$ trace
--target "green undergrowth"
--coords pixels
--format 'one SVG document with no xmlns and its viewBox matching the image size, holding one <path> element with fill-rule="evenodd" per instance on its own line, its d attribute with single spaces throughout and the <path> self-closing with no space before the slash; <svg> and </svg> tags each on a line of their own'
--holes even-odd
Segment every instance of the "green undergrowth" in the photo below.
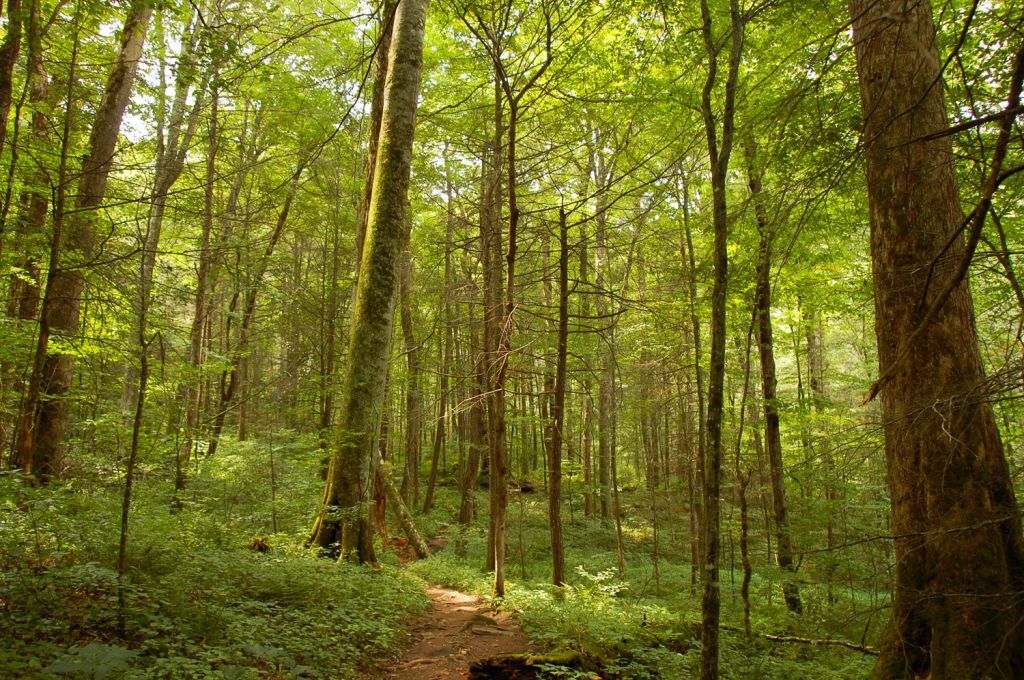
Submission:
<svg viewBox="0 0 1024 680">
<path fill-rule="evenodd" d="M 198 498 L 183 513 L 169 513 L 165 486 L 142 484 L 134 507 L 125 594 L 125 637 L 118 635 L 116 554 L 119 502 L 115 490 L 30 489 L 11 477 L 0 482 L 0 678 L 340 678 L 363 677 L 366 670 L 401 646 L 403 623 L 427 607 L 422 580 L 386 565 L 377 570 L 315 558 L 302 545 L 302 533 L 296 524 L 291 531 L 263 536 L 270 549 L 266 554 L 252 549 L 252 518 L 228 523 Z"/>
<path fill-rule="evenodd" d="M 614 529 L 595 520 L 586 520 L 579 515 L 565 517 L 567 585 L 561 589 L 551 586 L 545 497 L 541 494 L 514 495 L 509 507 L 507 534 L 506 596 L 500 605 L 518 615 L 526 632 L 541 650 L 574 650 L 601 659 L 608 678 L 696 678 L 700 671 L 700 591 L 691 592 L 687 536 L 663 534 L 656 574 L 652 558 L 650 535 L 642 529 L 647 522 L 636 513 L 624 524 L 626 578 L 618 576 Z M 807 677 L 834 679 L 866 676 L 875 657 L 842 648 L 773 642 L 757 636 L 748 639 L 742 632 L 742 606 L 738 590 L 740 574 L 723 571 L 721 654 L 722 677 L 731 680 L 778 680 Z M 827 610 L 819 603 L 827 597 L 808 584 L 803 595 L 809 611 L 801 618 L 787 613 L 780 599 L 778 575 L 766 566 L 756 571 L 751 587 L 754 606 L 752 622 L 755 632 L 797 635 L 815 639 L 845 636 L 843 609 L 838 603 Z M 485 516 L 469 528 L 452 526 L 447 529 L 448 549 L 432 559 L 410 565 L 409 570 L 430 581 L 490 598 L 493 578 L 482 569 L 486 550 Z M 479 497 L 477 507 L 486 507 L 485 497 Z"/>
</svg>

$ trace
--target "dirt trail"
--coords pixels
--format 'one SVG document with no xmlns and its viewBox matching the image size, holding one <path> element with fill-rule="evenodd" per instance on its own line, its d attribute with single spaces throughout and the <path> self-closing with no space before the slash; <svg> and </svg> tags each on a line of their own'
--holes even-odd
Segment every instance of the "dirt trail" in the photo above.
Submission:
<svg viewBox="0 0 1024 680">
<path fill-rule="evenodd" d="M 389 680 L 432 680 L 463 679 L 468 677 L 470 662 L 500 654 L 528 652 L 528 639 L 516 622 L 507 614 L 493 611 L 478 597 L 454 590 L 438 587 L 430 587 L 427 592 L 432 601 L 431 609 L 409 629 L 410 645 L 402 657 L 382 678 Z"/>
</svg>

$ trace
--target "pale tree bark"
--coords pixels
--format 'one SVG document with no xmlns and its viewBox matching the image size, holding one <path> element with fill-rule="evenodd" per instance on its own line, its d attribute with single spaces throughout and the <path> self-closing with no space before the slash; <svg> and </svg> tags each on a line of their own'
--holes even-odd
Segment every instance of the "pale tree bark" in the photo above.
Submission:
<svg viewBox="0 0 1024 680">
<path fill-rule="evenodd" d="M 896 555 L 893 616 L 874 675 L 883 679 L 1024 678 L 1024 556 L 1019 510 L 986 385 L 966 272 L 1000 173 L 1001 156 L 1011 135 L 1012 117 L 1003 116 L 981 205 L 968 217 L 968 242 L 960 234 L 963 219 L 947 127 L 946 109 L 931 3 L 899 0 L 850 0 L 864 123 L 864 132 L 880 381 L 870 395 L 880 392 Z M 1019 105 L 1024 58 L 1024 49 L 1015 58 L 1007 110 Z"/>
<path fill-rule="evenodd" d="M 195 53 L 199 39 L 198 18 L 193 18 L 184 35 L 177 60 L 175 86 L 165 135 L 163 110 L 166 106 L 161 102 L 161 114 L 158 118 L 157 146 L 150 207 L 142 240 L 142 269 L 133 301 L 135 322 L 141 324 L 142 308 L 149 307 L 157 255 L 169 192 L 184 170 L 185 160 L 200 119 L 199 113 L 203 105 L 206 86 L 205 81 L 193 88 L 196 77 Z M 134 412 L 139 381 L 139 368 L 133 363 L 129 363 L 124 376 L 121 407 L 126 418 L 131 418 Z M 138 350 L 141 335 L 137 328 L 128 336 L 134 351 Z M 192 106 L 188 108 L 188 95 L 195 90 Z"/>
<path fill-rule="evenodd" d="M 423 39 L 429 0 L 403 0 L 396 10 L 389 57 L 389 70 L 385 85 L 381 129 L 360 274 L 358 278 L 349 355 L 338 426 L 338 441 L 330 465 L 321 511 L 313 530 L 312 543 L 325 550 L 337 544 L 343 557 L 353 556 L 361 562 L 375 561 L 368 512 L 373 451 L 387 378 L 401 255 L 408 241 L 408 200 L 414 132 L 423 56 Z"/>
<path fill-rule="evenodd" d="M 607 191 L 614 169 L 614 160 L 609 161 L 601 150 L 596 153 L 595 174 L 595 185 L 598 196 L 595 219 L 594 276 L 597 296 L 595 304 L 600 326 L 598 348 L 599 357 L 598 380 L 598 471 L 600 516 L 603 522 L 610 522 L 612 515 L 611 469 L 612 465 L 611 420 L 613 373 L 610 344 L 610 307 L 607 296 L 609 254 L 607 244 Z M 599 145 L 604 142 L 604 133 L 598 133 L 595 143 Z"/>
<path fill-rule="evenodd" d="M 63 248 L 56 270 L 51 270 L 46 293 L 50 300 L 48 305 L 44 300 L 45 322 L 51 334 L 72 343 L 80 328 L 80 306 L 85 283 L 85 273 L 95 256 L 97 210 L 103 202 L 124 112 L 131 94 L 153 8 L 149 0 L 135 0 L 130 7 L 121 35 L 119 52 L 111 71 L 90 133 L 89 150 L 83 162 L 74 209 L 66 218 Z M 35 423 L 21 435 L 22 467 L 44 483 L 60 473 L 67 434 L 70 406 L 67 396 L 70 390 L 74 373 L 73 355 L 54 352 L 47 346 L 40 373 L 40 399 L 25 399 L 23 407 L 26 423 Z"/>
<path fill-rule="evenodd" d="M 593 421 L 592 374 L 588 370 L 583 377 L 582 416 L 582 441 L 581 452 L 584 493 L 584 517 L 589 519 L 595 517 L 595 495 L 593 489 Z M 585 292 L 580 298 L 579 318 L 587 323 L 591 315 L 588 236 L 584 223 L 581 227 L 581 233 L 579 249 L 579 284 Z"/>
</svg>

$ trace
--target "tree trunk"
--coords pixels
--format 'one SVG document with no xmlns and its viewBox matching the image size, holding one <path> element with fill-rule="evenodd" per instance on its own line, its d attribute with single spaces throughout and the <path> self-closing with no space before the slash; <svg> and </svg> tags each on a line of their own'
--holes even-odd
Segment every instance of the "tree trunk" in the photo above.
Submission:
<svg viewBox="0 0 1024 680">
<path fill-rule="evenodd" d="M 177 61 L 175 85 L 165 143 L 162 112 L 158 119 L 158 140 L 151 201 L 142 246 L 143 259 L 141 273 L 134 299 L 134 318 L 137 324 L 142 316 L 141 310 L 149 304 L 157 255 L 169 192 L 183 172 L 186 158 L 200 118 L 199 114 L 203 106 L 206 84 L 202 83 L 194 93 L 194 101 L 190 110 L 186 110 L 188 97 L 195 77 L 194 53 L 198 40 L 197 19 L 194 19 L 183 38 Z M 138 367 L 129 361 L 122 390 L 122 414 L 128 419 L 134 414 L 139 380 Z M 134 353 L 138 351 L 141 336 L 136 328 L 128 337 Z"/>
<path fill-rule="evenodd" d="M 598 352 L 600 357 L 598 379 L 598 470 L 600 514 L 603 522 L 607 522 L 612 518 L 611 467 L 611 394 L 613 379 L 611 358 L 609 354 L 607 322 L 609 306 L 606 294 L 608 261 L 606 225 L 607 220 L 606 205 L 607 199 L 605 193 L 610 173 L 603 156 L 600 152 L 597 157 L 597 189 L 599 193 L 597 211 L 595 217 L 595 257 L 594 266 L 596 293 L 596 310 L 601 326 Z"/>
<path fill-rule="evenodd" d="M 712 19 L 707 0 L 701 0 L 703 40 L 709 61 L 709 68 L 702 94 L 701 106 L 710 160 L 713 197 L 714 254 L 714 276 L 711 317 L 711 347 L 707 410 L 707 448 L 705 454 L 703 489 L 703 566 L 701 680 L 718 680 L 720 597 L 719 571 L 720 549 L 720 478 L 723 453 L 722 428 L 725 361 L 726 305 L 728 275 L 728 218 L 726 189 L 733 134 L 736 85 L 743 40 L 743 29 L 738 0 L 730 0 L 731 40 L 722 116 L 722 131 L 719 137 L 712 107 L 712 95 L 717 79 L 718 48 L 712 34 Z"/>
<path fill-rule="evenodd" d="M 419 501 L 419 476 L 421 445 L 422 411 L 422 399 L 420 387 L 420 371 L 419 348 L 414 337 L 410 287 L 412 275 L 411 253 L 407 250 L 404 259 L 400 281 L 400 321 L 408 370 L 406 390 L 405 416 L 406 420 L 405 435 L 405 472 L 401 487 L 401 493 L 407 507 L 415 507 Z"/>
<path fill-rule="evenodd" d="M 442 365 L 440 370 L 438 415 L 434 434 L 430 473 L 422 513 L 427 514 L 432 508 L 438 473 L 439 459 L 444 448 L 449 394 L 449 374 L 454 364 L 454 323 L 452 309 L 452 280 L 453 276 L 452 257 L 454 246 L 454 233 L 455 215 L 453 205 L 454 189 L 450 174 L 446 171 L 446 228 L 443 302 L 444 318 L 443 329 L 444 335 Z"/>
<path fill-rule="evenodd" d="M 130 96 L 153 8 L 149 0 L 134 0 L 128 13 L 121 35 L 119 53 L 112 69 L 90 133 L 89 152 L 83 161 L 74 211 L 66 217 L 64 249 L 56 270 L 51 270 L 47 290 L 51 303 L 44 303 L 45 324 L 53 334 L 69 342 L 79 331 L 81 299 L 85 284 L 85 270 L 94 258 L 97 212 L 103 201 L 116 147 L 122 118 Z M 74 371 L 73 355 L 56 353 L 47 347 L 41 371 L 44 389 L 38 400 L 26 399 L 22 408 L 26 414 L 36 414 L 34 432 L 23 433 L 23 467 L 44 483 L 60 473 L 67 434 L 70 406 L 67 396 L 71 388 Z"/>
<path fill-rule="evenodd" d="M 978 345 L 971 294 L 966 280 L 950 278 L 968 254 L 959 230 L 963 220 L 949 136 L 943 135 L 947 120 L 931 5 L 893 0 L 850 0 L 863 113 L 879 369 L 891 378 L 880 394 L 896 556 L 893 615 L 874 674 L 883 679 L 1024 677 L 1024 550 L 1017 502 L 989 397 Z M 949 285 L 948 298 L 929 316 L 922 315 Z M 1014 65 L 1017 97 L 1023 63 L 1019 54 Z M 1008 134 L 1012 118 L 1002 120 L 1001 136 Z"/>
<path fill-rule="evenodd" d="M 288 219 L 294 199 L 298 191 L 300 179 L 311 157 L 307 157 L 300 161 L 291 178 L 288 191 L 278 215 L 274 228 L 270 235 L 244 298 L 238 334 L 238 341 L 230 352 L 230 364 L 228 369 L 222 372 L 220 380 L 220 397 L 209 439 L 209 445 L 206 455 L 209 459 L 216 453 L 227 413 L 234 407 L 234 401 L 239 387 L 245 379 L 246 360 L 249 349 L 250 333 L 255 316 L 258 294 L 272 257 Z M 237 292 L 232 300 L 230 311 L 235 313 L 240 296 Z M 229 342 L 232 316 L 229 316 L 225 337 Z"/>
<path fill-rule="evenodd" d="M 561 453 L 563 433 L 567 364 L 568 316 L 568 231 L 565 211 L 563 207 L 559 213 L 559 292 L 558 315 L 557 352 L 554 392 L 551 410 L 548 459 L 549 469 L 548 491 L 549 497 L 549 523 L 552 559 L 552 583 L 557 586 L 563 585 L 565 580 L 565 566 L 561 519 Z"/>
<path fill-rule="evenodd" d="M 22 205 L 28 207 L 18 220 L 16 245 L 22 253 L 18 262 L 19 272 L 11 276 L 10 294 L 7 311 L 10 317 L 28 321 L 35 318 L 39 306 L 40 264 L 33 254 L 40 245 L 45 233 L 47 212 L 49 207 L 49 193 L 41 189 L 50 186 L 49 170 L 44 163 L 37 161 L 31 180 L 32 187 L 22 195 Z M 32 112 L 31 123 L 31 133 L 32 157 L 39 158 L 49 141 L 50 119 L 46 111 L 48 103 L 49 80 L 42 51 L 42 20 L 39 0 L 32 0 L 29 17 L 27 67 L 29 101 Z M 6 130 L 6 121 L 0 121 L 0 131 Z M 9 13 L 9 22 L 14 15 Z"/>
<path fill-rule="evenodd" d="M 214 219 L 214 185 L 216 177 L 216 160 L 218 148 L 218 120 L 219 92 L 216 84 L 218 73 L 214 67 L 210 99 L 202 232 L 200 241 L 197 280 L 187 359 L 188 367 L 183 392 L 185 396 L 184 434 L 181 445 L 176 454 L 175 495 L 171 507 L 177 507 L 180 503 L 178 496 L 185 488 L 187 480 L 186 467 L 193 454 L 194 443 L 197 435 L 201 402 L 201 371 L 203 360 L 203 346 L 206 324 L 208 281 L 211 264 L 210 242 Z"/>
<path fill-rule="evenodd" d="M 762 183 L 760 172 L 756 167 L 756 153 L 753 140 L 746 147 L 748 183 L 749 192 L 752 200 L 760 237 L 760 257 L 757 269 L 755 298 L 762 391 L 766 448 L 770 471 L 776 534 L 776 561 L 781 570 L 792 575 L 784 577 L 782 588 L 787 609 L 798 614 L 803 611 L 798 587 L 794 580 L 796 569 L 794 561 L 785 485 L 785 473 L 783 463 L 779 413 L 777 401 L 777 384 L 771 312 L 772 298 L 771 278 L 772 268 L 772 249 L 774 234 L 761 199 Z"/>
<path fill-rule="evenodd" d="M 413 141 L 423 55 L 423 39 L 429 0 L 404 0 L 396 9 L 389 60 L 390 67 L 385 87 L 379 151 L 376 161 L 361 271 L 357 283 L 348 366 L 341 401 L 337 444 L 330 465 L 321 511 L 313 530 L 313 543 L 324 549 L 338 543 L 342 557 L 354 554 L 360 562 L 375 561 L 366 506 L 369 499 L 372 457 L 387 376 L 401 256 L 408 240 L 408 196 Z"/>
<path fill-rule="evenodd" d="M 494 117 L 495 129 L 490 155 L 492 164 L 485 170 L 486 174 L 480 216 L 484 285 L 483 333 L 484 373 L 485 381 L 482 393 L 486 395 L 487 410 L 486 414 L 488 454 L 484 462 L 487 468 L 489 493 L 488 544 L 485 566 L 487 570 L 495 570 L 497 547 L 495 521 L 502 514 L 497 507 L 503 503 L 501 491 L 494 487 L 505 482 L 496 478 L 500 468 L 494 464 L 497 457 L 499 464 L 504 465 L 505 422 L 504 417 L 504 388 L 498 390 L 499 354 L 503 332 L 501 232 L 500 222 L 501 190 L 501 142 L 503 135 L 502 102 L 500 88 L 495 81 Z"/>
<path fill-rule="evenodd" d="M 7 29 L 4 41 L 0 46 L 0 153 L 5 145 L 13 91 L 13 76 L 21 45 L 23 27 L 22 4 L 21 0 L 7 0 Z"/>
</svg>

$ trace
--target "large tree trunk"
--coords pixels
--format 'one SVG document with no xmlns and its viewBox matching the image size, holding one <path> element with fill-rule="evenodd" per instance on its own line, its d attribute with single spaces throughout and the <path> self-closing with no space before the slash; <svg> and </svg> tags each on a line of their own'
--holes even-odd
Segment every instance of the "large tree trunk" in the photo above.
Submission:
<svg viewBox="0 0 1024 680">
<path fill-rule="evenodd" d="M 958 231 L 963 220 L 949 136 L 928 137 L 948 127 L 930 3 L 898 0 L 850 0 L 863 112 L 879 366 L 889 381 L 880 391 L 896 558 L 893 616 L 875 671 L 879 678 L 1024 678 L 1024 558 L 1019 511 L 986 386 L 968 283 L 951 278 L 967 253 Z M 944 304 L 926 317 L 923 313 L 954 283 Z"/>
<path fill-rule="evenodd" d="M 83 161 L 74 211 L 66 218 L 64 248 L 58 268 L 51 272 L 46 292 L 51 301 L 43 307 L 48 318 L 43 322 L 54 335 L 69 342 L 78 333 L 81 299 L 85 284 L 85 271 L 94 257 L 97 210 L 103 201 L 116 147 L 122 118 L 131 93 L 153 8 L 149 0 L 137 0 L 131 4 L 122 32 L 119 53 L 110 74 L 91 130 L 88 154 Z M 40 400 L 26 399 L 22 408 L 26 414 L 34 414 L 34 433 L 28 432 L 22 434 L 22 468 L 33 473 L 44 483 L 60 473 L 67 434 L 70 406 L 67 396 L 71 386 L 74 372 L 73 355 L 58 353 L 47 348 L 41 371 L 42 387 Z"/>
<path fill-rule="evenodd" d="M 495 83 L 494 119 L 495 129 L 490 155 L 492 165 L 486 166 L 480 215 L 481 246 L 484 294 L 483 323 L 484 386 L 481 391 L 486 397 L 486 423 L 488 454 L 483 461 L 488 475 L 489 497 L 488 551 L 485 560 L 485 569 L 494 570 L 496 566 L 495 534 L 496 506 L 499 500 L 495 488 L 497 470 L 494 465 L 495 455 L 504 460 L 504 389 L 497 390 L 500 340 L 503 330 L 501 232 L 500 220 L 501 192 L 501 142 L 503 135 L 502 101 L 499 86 Z"/>
<path fill-rule="evenodd" d="M 748 183 L 760 238 L 760 258 L 757 269 L 755 299 L 764 417 L 765 441 L 770 471 L 776 534 L 776 563 L 787 574 L 782 585 L 784 600 L 788 609 L 796 614 L 803 611 L 798 587 L 794 580 L 796 569 L 794 561 L 785 485 L 785 473 L 783 463 L 779 411 L 777 401 L 777 383 L 771 310 L 772 302 L 772 251 L 774 232 L 768 221 L 767 212 L 762 201 L 762 180 L 756 165 L 756 153 L 753 140 L 746 146 Z"/>
<path fill-rule="evenodd" d="M 6 136 L 12 102 L 13 84 L 13 75 L 20 51 L 23 27 L 22 4 L 21 0 L 8 0 L 7 5 L 8 16 L 7 23 L 7 29 L 4 41 L 0 46 L 0 153 L 6 141 Z"/>
<path fill-rule="evenodd" d="M 372 454 L 386 385 L 401 255 L 408 240 L 407 204 L 416 113 L 422 64 L 424 30 L 429 0 L 403 0 L 396 9 L 385 89 L 381 129 L 360 274 L 358 279 L 345 384 L 341 397 L 338 442 L 331 460 L 321 511 L 313 531 L 313 542 L 323 549 L 338 543 L 342 556 L 354 555 L 360 562 L 373 561 L 374 557 L 367 506 L 370 490 Z"/>
</svg>

